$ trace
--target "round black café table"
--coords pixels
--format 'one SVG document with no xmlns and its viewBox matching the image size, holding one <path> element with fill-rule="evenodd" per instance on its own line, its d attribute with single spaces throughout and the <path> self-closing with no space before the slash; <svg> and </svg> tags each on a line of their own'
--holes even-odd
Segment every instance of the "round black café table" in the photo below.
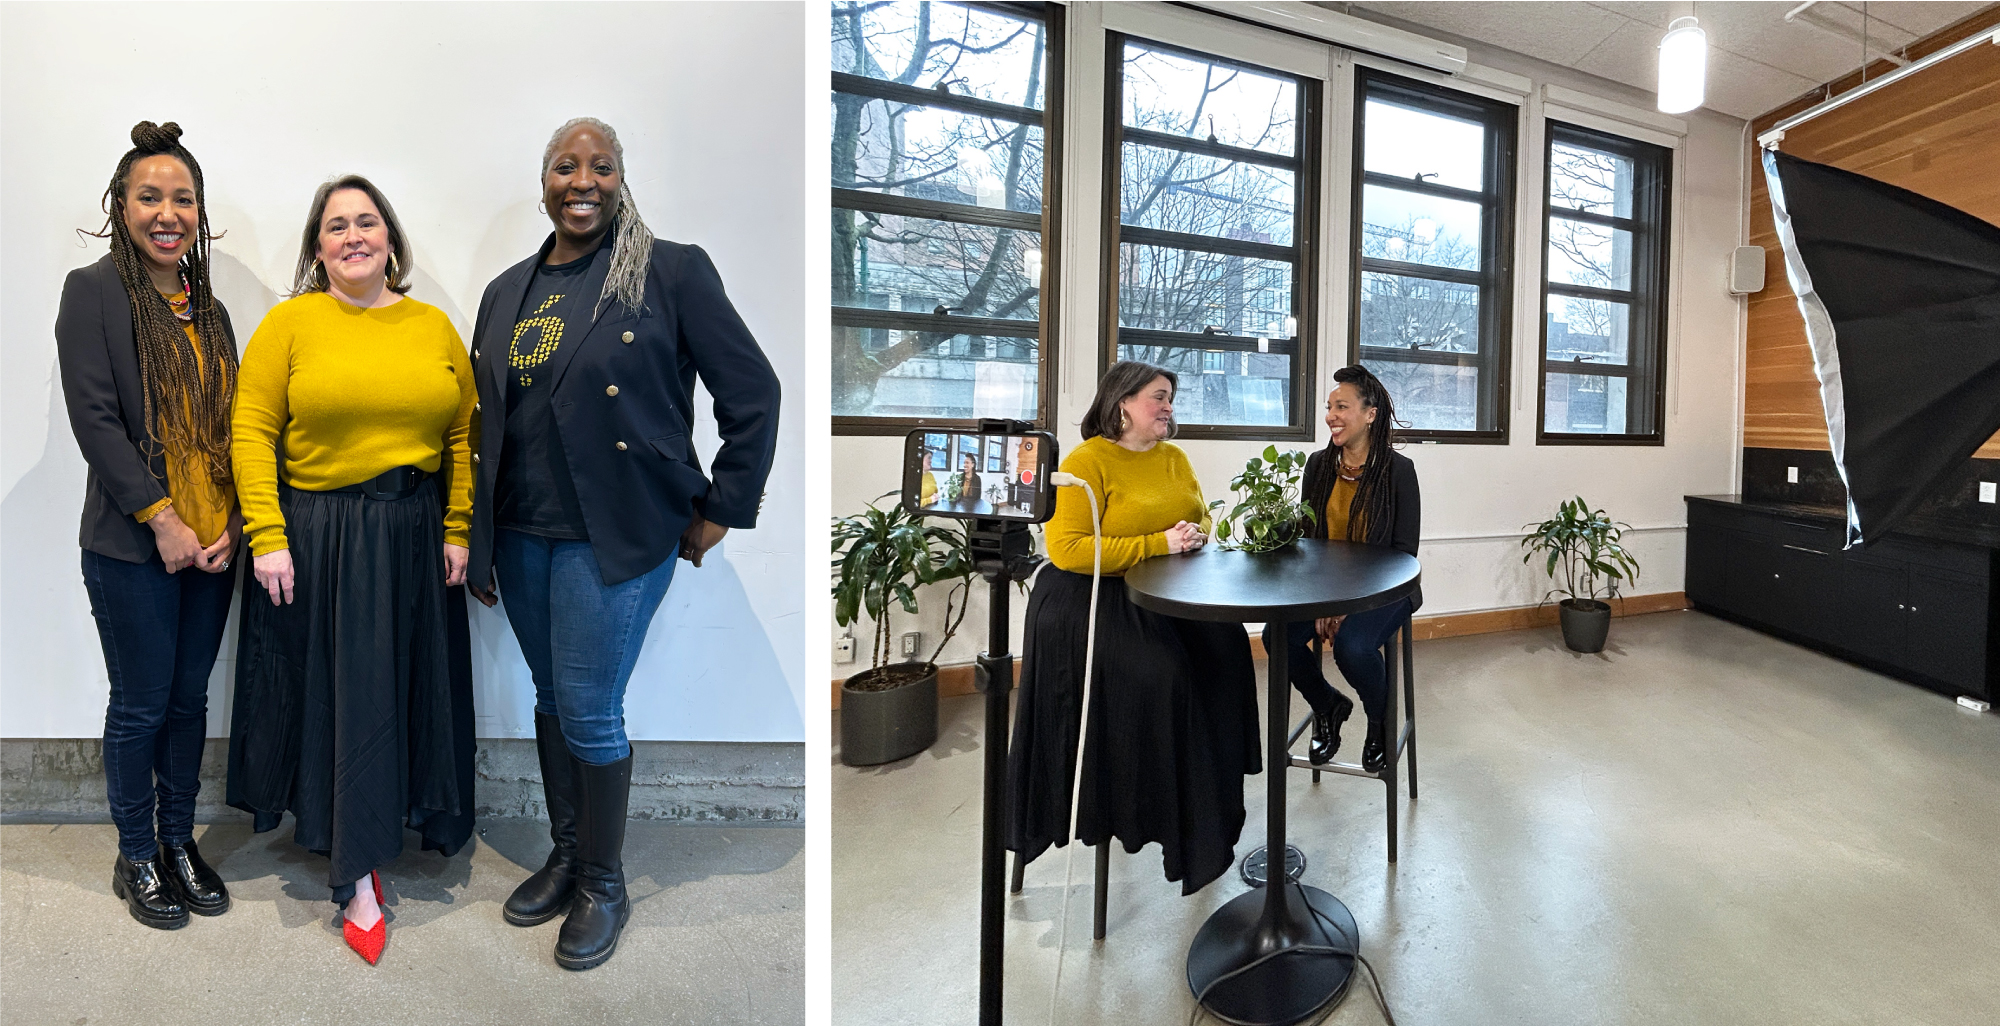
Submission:
<svg viewBox="0 0 2000 1026">
<path fill-rule="evenodd" d="M 1277 875 L 1275 883 L 1235 897 L 1210 916 L 1191 943 L 1187 964 L 1189 984 L 1201 1005 L 1227 1022 L 1255 1026 L 1287 1026 L 1307 1018 L 1345 990 L 1354 964 L 1360 937 L 1351 913 L 1332 894 Z M 1421 575 L 1416 558 L 1388 548 L 1341 541 L 1303 540 L 1277 552 L 1254 554 L 1208 546 L 1193 553 L 1153 557 L 1125 571 L 1129 601 L 1153 612 L 1191 620 L 1272 624 L 1274 638 L 1284 640 L 1289 623 L 1359 612 L 1389 604 L 1414 592 Z M 1281 642 L 1267 651 L 1267 851 L 1285 852 L 1285 794 L 1290 688 L 1287 670 L 1287 646 Z"/>
</svg>

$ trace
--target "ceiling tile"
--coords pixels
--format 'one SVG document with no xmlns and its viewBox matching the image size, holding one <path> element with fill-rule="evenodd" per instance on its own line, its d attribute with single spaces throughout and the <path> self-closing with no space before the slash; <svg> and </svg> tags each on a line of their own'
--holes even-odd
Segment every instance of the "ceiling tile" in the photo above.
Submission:
<svg viewBox="0 0 2000 1026">
<path fill-rule="evenodd" d="M 1372 2 L 1353 5 L 1358 9 L 1374 11 L 1509 50 L 1560 64 L 1571 64 L 1628 21 L 1624 17 L 1589 4 L 1552 2 L 1471 3 Z"/>
</svg>

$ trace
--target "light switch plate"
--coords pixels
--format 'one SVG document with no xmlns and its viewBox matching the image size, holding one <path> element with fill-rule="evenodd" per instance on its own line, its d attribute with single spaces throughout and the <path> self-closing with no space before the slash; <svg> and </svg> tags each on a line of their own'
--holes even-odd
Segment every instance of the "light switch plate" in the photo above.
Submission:
<svg viewBox="0 0 2000 1026">
<path fill-rule="evenodd" d="M 1788 466 L 1786 474 L 1788 483 L 1795 484 L 1799 482 L 1799 469 L 1795 466 Z"/>
<path fill-rule="evenodd" d="M 1983 503 L 1994 503 L 2000 500 L 2000 495 L 1996 495 L 1996 491 L 2000 491 L 2000 483 L 1992 482 L 1979 482 L 1979 501 Z"/>
</svg>

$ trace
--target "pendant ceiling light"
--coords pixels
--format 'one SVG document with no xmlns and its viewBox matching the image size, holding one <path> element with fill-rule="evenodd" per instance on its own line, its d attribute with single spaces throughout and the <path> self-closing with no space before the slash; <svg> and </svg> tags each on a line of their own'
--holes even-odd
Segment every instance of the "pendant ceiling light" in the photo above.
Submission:
<svg viewBox="0 0 2000 1026">
<path fill-rule="evenodd" d="M 1670 113 L 1683 113 L 1701 106 L 1705 98 L 1706 36 L 1694 16 L 1686 16 L 1672 21 L 1659 47 L 1658 110 Z"/>
</svg>

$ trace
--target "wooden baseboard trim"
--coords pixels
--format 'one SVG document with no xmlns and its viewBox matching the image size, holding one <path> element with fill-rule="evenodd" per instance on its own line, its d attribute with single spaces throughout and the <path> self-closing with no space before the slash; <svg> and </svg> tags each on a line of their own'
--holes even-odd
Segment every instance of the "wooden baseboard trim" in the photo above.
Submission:
<svg viewBox="0 0 2000 1026">
<path fill-rule="evenodd" d="M 1559 622 L 1558 606 L 1553 602 L 1538 606 L 1527 606 L 1475 612 L 1416 617 L 1413 622 L 1415 640 L 1423 641 L 1554 626 Z M 1611 602 L 1613 617 L 1620 617 L 1691 608 L 1683 591 L 1632 596 Z M 939 668 L 939 697 L 955 697 L 976 693 L 973 664 L 953 664 Z M 840 708 L 842 679 L 833 679 L 832 684 L 832 709 Z M 1263 659 L 1265 654 L 1260 636 L 1253 635 L 1250 639 L 1254 658 Z"/>
</svg>

